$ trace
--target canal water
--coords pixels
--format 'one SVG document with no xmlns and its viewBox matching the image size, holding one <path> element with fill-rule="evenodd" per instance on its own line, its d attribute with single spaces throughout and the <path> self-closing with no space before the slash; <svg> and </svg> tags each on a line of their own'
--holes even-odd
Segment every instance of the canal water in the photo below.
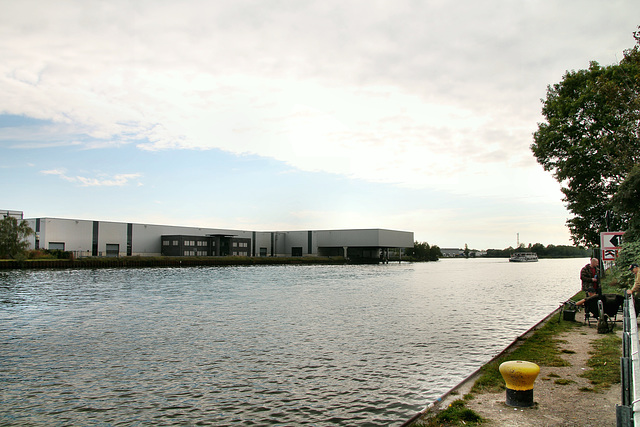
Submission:
<svg viewBox="0 0 640 427">
<path fill-rule="evenodd" d="M 580 289 L 579 271 L 588 259 L 541 260 L 537 263 L 510 263 L 505 259 L 455 259 L 429 263 L 352 266 L 286 266 L 8 271 L 0 272 L 0 425 L 243 425 L 384 426 L 401 424 L 482 365 Z"/>
</svg>

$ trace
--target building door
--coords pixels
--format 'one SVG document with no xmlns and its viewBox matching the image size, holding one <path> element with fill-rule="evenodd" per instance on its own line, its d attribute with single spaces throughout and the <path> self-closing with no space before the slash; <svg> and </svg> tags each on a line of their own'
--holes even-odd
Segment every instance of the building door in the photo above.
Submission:
<svg viewBox="0 0 640 427">
<path fill-rule="evenodd" d="M 109 257 L 118 257 L 119 255 L 119 244 L 106 244 L 106 256 Z"/>
</svg>

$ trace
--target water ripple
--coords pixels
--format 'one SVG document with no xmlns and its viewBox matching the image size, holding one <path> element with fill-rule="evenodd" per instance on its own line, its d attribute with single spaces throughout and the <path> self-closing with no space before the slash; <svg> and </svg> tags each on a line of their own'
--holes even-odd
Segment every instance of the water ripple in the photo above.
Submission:
<svg viewBox="0 0 640 427">
<path fill-rule="evenodd" d="M 5 425 L 301 425 L 325 426 L 348 425 L 378 426 L 401 423 L 476 369 L 577 290 L 577 273 L 585 260 L 542 260 L 535 265 L 513 266 L 503 260 L 447 260 L 436 263 L 375 266 L 336 266 L 128 269 L 0 272 L 0 346 L 3 358 L 0 368 L 0 424 Z M 531 289 L 536 288 L 536 299 L 531 299 Z"/>
</svg>

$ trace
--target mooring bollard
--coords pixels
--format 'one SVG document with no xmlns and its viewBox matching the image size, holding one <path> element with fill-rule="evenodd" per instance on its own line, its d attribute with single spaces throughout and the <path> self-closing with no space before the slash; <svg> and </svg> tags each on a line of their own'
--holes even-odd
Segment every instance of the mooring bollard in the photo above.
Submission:
<svg viewBox="0 0 640 427">
<path fill-rule="evenodd" d="M 500 365 L 499 370 L 506 384 L 506 404 L 510 406 L 521 407 L 528 407 L 533 406 L 533 385 L 536 378 L 540 371 L 539 366 L 534 363 L 525 361 L 507 361 Z"/>
</svg>

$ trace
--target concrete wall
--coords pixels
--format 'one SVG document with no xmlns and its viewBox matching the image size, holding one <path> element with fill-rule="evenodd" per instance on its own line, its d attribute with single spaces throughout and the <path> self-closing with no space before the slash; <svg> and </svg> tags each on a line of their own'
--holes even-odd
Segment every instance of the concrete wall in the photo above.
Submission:
<svg viewBox="0 0 640 427">
<path fill-rule="evenodd" d="M 342 247 L 346 246 L 351 247 L 413 247 L 413 232 L 408 232 L 378 229 L 365 229 L 363 230 L 333 230 L 317 231 L 317 246 L 324 247 Z"/>
<path fill-rule="evenodd" d="M 106 244 L 115 244 L 119 245 L 119 251 L 118 256 L 126 256 L 127 240 L 127 223 L 105 222 L 98 222 L 98 256 L 106 256 Z M 86 221 L 92 223 L 94 221 Z"/>
<path fill-rule="evenodd" d="M 65 244 L 65 250 L 75 252 L 80 256 L 87 256 L 91 254 L 93 229 L 93 221 L 65 219 L 42 218 L 40 221 L 40 230 L 36 233 L 39 238 L 39 247 L 42 249 L 49 249 L 51 242 L 59 242 Z M 34 250 L 36 236 L 33 235 L 29 237 L 30 248 Z M 35 231 L 36 229 L 36 219 L 28 219 L 29 226 Z"/>
<path fill-rule="evenodd" d="M 284 254 L 282 255 L 291 256 L 292 254 L 292 248 L 297 247 L 302 247 L 302 255 L 313 255 L 313 253 L 310 254 L 308 250 L 308 231 L 290 231 L 283 235 L 284 243 Z"/>
<path fill-rule="evenodd" d="M 254 256 L 260 256 L 260 248 L 266 248 L 266 256 L 270 256 L 271 252 L 271 232 L 255 232 L 255 241 L 253 244 L 255 251 Z"/>
</svg>

